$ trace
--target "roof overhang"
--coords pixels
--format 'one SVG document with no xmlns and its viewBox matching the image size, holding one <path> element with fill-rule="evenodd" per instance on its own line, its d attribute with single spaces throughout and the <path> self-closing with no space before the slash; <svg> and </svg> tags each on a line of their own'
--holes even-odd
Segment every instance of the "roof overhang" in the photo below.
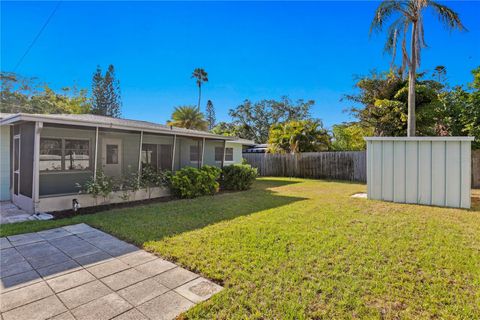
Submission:
<svg viewBox="0 0 480 320">
<path fill-rule="evenodd" d="M 77 119 L 65 119 L 55 118 L 33 114 L 14 114 L 1 119 L 0 120 L 0 125 L 9 125 L 21 122 L 39 122 L 64 125 L 72 125 L 96 128 L 101 128 L 131 131 L 142 131 L 145 133 L 151 133 L 182 136 L 186 137 L 205 138 L 218 140 L 233 141 L 237 140 L 239 138 L 212 134 L 205 132 L 205 134 L 195 131 L 189 132 L 186 130 L 176 131 L 173 126 L 171 129 L 165 128 L 160 128 L 156 129 L 152 128 L 146 128 L 140 125 L 125 125 L 98 123 Z"/>
</svg>

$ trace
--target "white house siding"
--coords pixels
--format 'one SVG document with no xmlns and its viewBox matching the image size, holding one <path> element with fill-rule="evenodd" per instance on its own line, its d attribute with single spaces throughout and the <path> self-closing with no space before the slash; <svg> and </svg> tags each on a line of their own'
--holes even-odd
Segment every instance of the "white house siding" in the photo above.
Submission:
<svg viewBox="0 0 480 320">
<path fill-rule="evenodd" d="M 445 137 L 381 138 L 367 138 L 367 172 L 368 198 L 372 199 L 399 202 L 450 207 L 471 208 L 471 143 L 472 139 L 468 137 Z"/>
<path fill-rule="evenodd" d="M 10 138 L 10 126 L 1 126 L 0 129 L 0 201 L 10 200 Z"/>
</svg>

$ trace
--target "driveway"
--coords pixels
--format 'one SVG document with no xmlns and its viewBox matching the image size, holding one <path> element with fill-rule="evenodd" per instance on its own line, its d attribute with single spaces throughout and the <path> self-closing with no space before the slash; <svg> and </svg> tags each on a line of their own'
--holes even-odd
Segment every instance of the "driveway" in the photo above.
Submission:
<svg viewBox="0 0 480 320">
<path fill-rule="evenodd" d="M 198 275 L 85 224 L 79 224 L 44 231 L 1 238 L 1 268 L 0 273 L 1 281 L 0 311 L 3 320 L 26 319 L 75 319 L 79 320 L 128 319 L 171 319 L 222 290 L 222 287 Z"/>
</svg>

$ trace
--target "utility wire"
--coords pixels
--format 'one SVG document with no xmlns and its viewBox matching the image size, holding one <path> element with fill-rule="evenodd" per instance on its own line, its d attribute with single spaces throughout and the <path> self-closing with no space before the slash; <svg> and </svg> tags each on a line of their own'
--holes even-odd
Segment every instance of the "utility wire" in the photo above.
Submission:
<svg viewBox="0 0 480 320">
<path fill-rule="evenodd" d="M 24 59 L 33 47 L 38 39 L 53 17 L 58 9 L 62 1 L 58 1 L 55 7 L 41 28 L 33 40 L 19 60 L 13 70 L 15 72 L 21 64 L 22 63 Z"/>
</svg>

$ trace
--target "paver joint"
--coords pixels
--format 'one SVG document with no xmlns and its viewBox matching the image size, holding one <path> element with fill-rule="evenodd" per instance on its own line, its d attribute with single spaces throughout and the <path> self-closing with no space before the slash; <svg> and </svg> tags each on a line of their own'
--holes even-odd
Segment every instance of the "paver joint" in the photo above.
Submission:
<svg viewBox="0 0 480 320">
<path fill-rule="evenodd" d="M 0 260 L 1 264 L 0 281 L 0 314 L 2 320 L 43 319 L 70 320 L 93 319 L 98 320 L 173 319 L 196 304 L 209 298 L 214 294 L 222 290 L 222 287 L 196 274 L 94 228 L 82 223 L 38 232 L 0 238 Z"/>
</svg>

